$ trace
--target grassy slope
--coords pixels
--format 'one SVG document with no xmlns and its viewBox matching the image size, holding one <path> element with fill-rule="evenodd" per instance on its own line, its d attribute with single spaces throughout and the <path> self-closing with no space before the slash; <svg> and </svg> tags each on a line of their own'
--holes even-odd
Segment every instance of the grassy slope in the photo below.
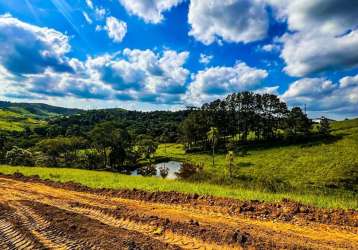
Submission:
<svg viewBox="0 0 358 250">
<path fill-rule="evenodd" d="M 151 191 L 176 191 L 186 193 L 197 193 L 201 195 L 212 195 L 222 197 L 228 197 L 243 200 L 252 200 L 279 201 L 286 197 L 303 203 L 320 207 L 335 208 L 358 208 L 358 201 L 352 197 L 336 196 L 331 195 L 327 196 L 309 195 L 303 195 L 288 193 L 278 193 L 274 194 L 265 192 L 248 190 L 240 188 L 226 187 L 205 183 L 192 183 L 174 180 L 163 180 L 158 178 L 152 177 L 128 176 L 114 173 L 94 171 L 74 169 L 67 169 L 31 167 L 18 167 L 0 166 L 0 173 L 9 174 L 20 172 L 27 176 L 32 175 L 38 175 L 43 179 L 49 179 L 62 182 L 73 181 L 94 188 L 132 189 L 134 188 Z"/>
<path fill-rule="evenodd" d="M 4 109 L 0 109 L 0 132 L 1 130 L 8 131 L 22 131 L 26 126 L 31 127 L 40 125 L 45 124 L 45 122 L 29 117 L 27 117 L 21 113 L 19 113 Z"/>
<path fill-rule="evenodd" d="M 299 145 L 280 147 L 250 151 L 248 155 L 244 157 L 237 157 L 235 161 L 236 165 L 235 174 L 243 179 L 252 177 L 256 179 L 267 180 L 274 178 L 287 184 L 297 190 L 317 189 L 334 184 L 341 186 L 345 183 L 352 182 L 358 178 L 358 119 L 353 120 L 333 123 L 333 135 L 341 135 L 342 138 L 334 142 L 305 145 Z M 220 183 L 225 179 L 225 172 L 221 170 L 226 168 L 226 164 L 225 155 L 221 154 L 216 156 L 216 166 L 212 168 L 211 161 L 211 155 L 207 154 L 185 154 L 182 145 L 176 144 L 169 144 L 165 145 L 161 145 L 157 153 L 158 156 L 165 156 L 182 161 L 185 160 L 198 163 L 204 163 L 206 173 L 213 182 Z M 239 178 L 236 182 L 240 182 Z"/>
</svg>

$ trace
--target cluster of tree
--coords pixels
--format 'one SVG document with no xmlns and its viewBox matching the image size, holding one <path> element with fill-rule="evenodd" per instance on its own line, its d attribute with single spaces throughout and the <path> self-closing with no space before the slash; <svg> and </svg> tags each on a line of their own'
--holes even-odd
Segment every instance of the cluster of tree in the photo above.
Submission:
<svg viewBox="0 0 358 250">
<path fill-rule="evenodd" d="M 289 110 L 285 102 L 281 101 L 278 96 L 271 94 L 258 94 L 250 92 L 243 92 L 239 93 L 233 93 L 222 100 L 218 100 L 205 104 L 200 108 L 192 108 L 188 116 L 180 125 L 179 129 L 182 136 L 182 140 L 186 145 L 188 150 L 192 150 L 196 149 L 200 150 L 212 148 L 213 151 L 216 147 L 225 146 L 231 143 L 239 143 L 244 144 L 249 142 L 267 141 L 271 142 L 278 139 L 289 140 L 296 140 L 304 138 L 308 139 L 313 135 L 312 128 L 313 123 L 299 107 L 295 107 Z M 319 130 L 321 134 L 325 135 L 329 134 L 329 124 L 327 119 L 322 119 L 323 122 Z"/>
<path fill-rule="evenodd" d="M 32 147 L 22 148 L 15 144 L 10 137 L 0 136 L 0 162 L 12 165 L 66 167 L 78 167 L 90 169 L 98 169 L 105 168 L 113 170 L 123 170 L 136 166 L 139 160 L 145 161 L 152 166 L 152 159 L 158 145 L 152 137 L 147 135 L 141 135 L 134 138 L 129 134 L 127 130 L 116 123 L 111 121 L 107 122 L 98 123 L 93 129 L 83 136 L 60 136 L 38 140 Z"/>
<path fill-rule="evenodd" d="M 152 137 L 158 141 L 174 142 L 178 140 L 179 136 L 177 127 L 186 117 L 189 111 L 179 111 L 175 112 L 167 111 L 159 111 L 147 112 L 131 111 L 120 109 L 108 109 L 106 110 L 93 110 L 67 117 L 62 117 L 51 120 L 46 127 L 43 127 L 41 133 L 50 137 L 59 136 L 83 136 L 94 128 L 99 123 L 107 121 L 115 122 L 117 124 L 122 128 L 126 129 L 133 138 L 142 135 L 147 135 Z"/>
</svg>

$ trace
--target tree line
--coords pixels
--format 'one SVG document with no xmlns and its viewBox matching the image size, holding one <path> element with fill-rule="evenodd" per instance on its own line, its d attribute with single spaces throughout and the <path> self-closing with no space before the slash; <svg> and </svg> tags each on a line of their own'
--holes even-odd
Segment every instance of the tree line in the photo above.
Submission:
<svg viewBox="0 0 358 250">
<path fill-rule="evenodd" d="M 279 97 L 273 94 L 259 94 L 251 92 L 242 92 L 229 95 L 223 100 L 219 99 L 203 105 L 199 108 L 190 108 L 191 111 L 187 117 L 180 125 L 179 129 L 182 140 L 185 144 L 188 151 L 193 150 L 204 150 L 212 147 L 213 143 L 225 148 L 238 144 L 244 145 L 251 143 L 267 142 L 271 143 L 279 140 L 295 142 L 302 140 L 308 140 L 318 135 L 325 136 L 329 134 L 329 127 L 328 120 L 323 118 L 318 130 L 313 130 L 313 123 L 302 110 L 300 107 L 288 108 L 286 103 L 282 101 Z"/>
</svg>

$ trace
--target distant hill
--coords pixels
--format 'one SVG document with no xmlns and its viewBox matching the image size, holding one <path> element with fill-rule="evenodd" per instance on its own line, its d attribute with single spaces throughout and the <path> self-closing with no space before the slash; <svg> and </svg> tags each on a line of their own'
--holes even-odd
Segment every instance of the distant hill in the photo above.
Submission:
<svg viewBox="0 0 358 250">
<path fill-rule="evenodd" d="M 13 112 L 23 116 L 28 117 L 40 119 L 45 119 L 57 116 L 67 116 L 76 114 L 81 112 L 83 110 L 77 109 L 72 109 L 60 107 L 52 106 L 47 104 L 37 103 L 16 103 L 0 101 L 0 109 Z"/>
</svg>

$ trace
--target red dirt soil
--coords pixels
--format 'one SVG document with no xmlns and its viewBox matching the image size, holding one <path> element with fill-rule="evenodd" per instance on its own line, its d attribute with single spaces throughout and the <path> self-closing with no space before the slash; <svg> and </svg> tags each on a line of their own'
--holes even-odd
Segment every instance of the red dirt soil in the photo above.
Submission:
<svg viewBox="0 0 358 250">
<path fill-rule="evenodd" d="M 134 190 L 91 189 L 75 183 L 57 183 L 49 180 L 45 181 L 36 176 L 28 177 L 17 174 L 13 176 L 0 175 L 0 249 L 148 249 L 312 249 L 358 249 L 358 212 L 354 210 L 324 209 L 308 206 L 287 200 L 277 203 L 268 203 L 256 201 L 245 201 L 207 196 L 191 195 L 174 192 L 150 192 Z"/>
</svg>

